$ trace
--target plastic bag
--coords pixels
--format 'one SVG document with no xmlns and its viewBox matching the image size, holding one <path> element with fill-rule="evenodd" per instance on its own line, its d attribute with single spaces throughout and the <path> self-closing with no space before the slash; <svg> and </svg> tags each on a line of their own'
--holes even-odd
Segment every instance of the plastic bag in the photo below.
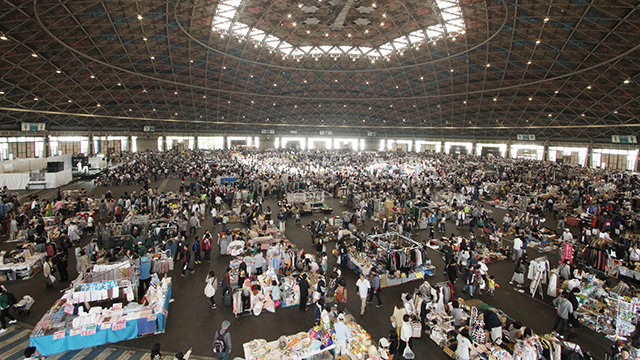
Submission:
<svg viewBox="0 0 640 360">
<path fill-rule="evenodd" d="M 415 359 L 415 355 L 408 345 L 408 343 L 404 350 L 403 355 L 404 359 Z"/>
</svg>

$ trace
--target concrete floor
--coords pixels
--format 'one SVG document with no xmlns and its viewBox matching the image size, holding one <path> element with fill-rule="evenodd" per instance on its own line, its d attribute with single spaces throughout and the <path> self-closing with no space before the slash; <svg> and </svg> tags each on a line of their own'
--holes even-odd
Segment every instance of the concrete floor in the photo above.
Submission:
<svg viewBox="0 0 640 360">
<path fill-rule="evenodd" d="M 172 354 L 192 348 L 196 356 L 213 356 L 211 345 L 215 331 L 219 328 L 223 320 L 230 320 L 233 345 L 232 357 L 243 357 L 242 344 L 256 338 L 261 338 L 271 341 L 281 336 L 309 330 L 313 324 L 312 310 L 302 314 L 296 307 L 277 309 L 275 315 L 264 311 L 259 317 L 249 316 L 234 319 L 231 308 L 223 308 L 221 294 L 216 294 L 217 310 L 211 310 L 203 294 L 205 274 L 211 269 L 218 275 L 223 274 L 232 257 L 220 255 L 214 246 L 211 264 L 195 265 L 196 273 L 183 278 L 179 277 L 179 270 L 175 270 L 170 274 L 173 279 L 172 295 L 175 300 L 169 307 L 166 333 L 123 342 L 118 345 L 149 351 L 156 341 L 162 344 L 163 354 Z M 508 314 L 540 334 L 549 333 L 552 329 L 555 313 L 547 296 L 543 300 L 519 293 L 508 284 L 515 265 L 509 260 L 488 264 L 490 274 L 495 275 L 497 283 L 501 285 L 493 298 L 487 295 L 476 297 Z M 421 284 L 417 281 L 399 286 L 383 289 L 381 295 L 384 306 L 379 308 L 369 305 L 365 317 L 355 317 L 376 341 L 388 334 L 391 329 L 389 318 L 393 310 L 393 305 L 403 292 L 411 292 Z M 7 287 L 19 297 L 25 294 L 31 295 L 37 300 L 30 314 L 18 320 L 33 326 L 59 297 L 67 284 L 56 283 L 53 290 L 45 290 L 45 282 L 41 272 L 31 280 L 5 283 Z M 589 349 L 596 359 L 601 359 L 612 344 L 601 335 L 583 327 L 578 330 L 577 341 L 585 351 Z M 286 235 L 291 242 L 308 251 L 314 251 L 311 246 L 309 233 L 303 226 L 324 216 L 302 217 L 302 226 L 296 225 L 291 221 L 287 224 Z M 414 350 L 418 359 L 450 359 L 427 335 L 414 340 Z M 356 275 L 350 271 L 345 272 L 351 297 L 346 308 L 353 314 L 359 314 L 359 302 L 356 297 Z M 436 276 L 426 279 L 432 284 L 444 281 L 442 256 L 429 248 L 429 255 L 436 268 Z M 91 195 L 100 196 L 106 191 L 106 187 L 94 188 L 91 182 L 84 181 L 71 184 L 64 188 L 85 188 Z M 176 179 L 168 179 L 151 185 L 165 191 L 176 191 L 181 183 Z M 197 233 L 200 238 L 206 229 L 211 229 L 215 236 L 221 227 L 212 228 L 212 222 L 209 216 Z M 328 199 L 327 203 L 334 208 L 334 215 L 340 215 L 344 209 L 337 199 Z M 139 189 L 133 186 L 124 186 L 111 189 L 116 196 Z M 469 298 L 467 293 L 461 293 L 461 284 L 455 284 L 455 297 Z M 71 255 L 69 261 L 70 274 L 74 277 L 75 261 Z M 0 250 L 10 250 L 16 244 L 0 243 Z M 55 191 L 43 190 L 38 194 L 52 198 Z M 494 218 L 501 219 L 504 211 L 494 208 Z M 447 223 L 447 232 L 458 233 L 453 223 Z M 421 232 L 415 239 L 419 241 L 427 238 L 427 233 Z M 273 200 L 268 199 L 265 204 L 277 209 Z M 329 270 L 336 259 L 329 255 Z M 530 250 L 530 258 L 540 256 Z M 365 228 L 370 229 L 373 223 L 367 221 Z M 330 243 L 327 247 L 332 250 L 334 243 Z M 550 255 L 550 260 L 555 260 L 555 255 Z M 84 242 L 90 241 L 86 236 Z"/>
</svg>

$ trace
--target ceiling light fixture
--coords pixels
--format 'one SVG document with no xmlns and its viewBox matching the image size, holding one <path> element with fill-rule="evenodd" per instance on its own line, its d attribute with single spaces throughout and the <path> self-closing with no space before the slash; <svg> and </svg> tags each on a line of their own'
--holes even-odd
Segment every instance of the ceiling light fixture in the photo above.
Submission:
<svg viewBox="0 0 640 360">
<path fill-rule="evenodd" d="M 543 20 L 545 23 L 549 21 L 549 18 L 547 17 L 546 16 Z"/>
<path fill-rule="evenodd" d="M 589 85 L 585 88 L 590 89 L 592 89 L 592 87 L 593 86 Z"/>
<path fill-rule="evenodd" d="M 618 114 L 618 110 L 616 110 L 615 109 L 614 114 Z"/>
<path fill-rule="evenodd" d="M 486 67 L 490 67 L 491 65 L 492 64 L 488 63 L 487 62 Z"/>
<path fill-rule="evenodd" d="M 153 60 L 156 58 L 153 56 L 151 56 L 150 59 Z"/>
<path fill-rule="evenodd" d="M 101 105 L 99 103 L 95 106 L 100 107 L 101 107 Z"/>
<path fill-rule="evenodd" d="M 292 16 L 293 15 L 289 14 L 288 13 L 287 18 L 291 18 Z"/>
<path fill-rule="evenodd" d="M 527 64 L 529 65 L 533 62 L 530 61 L 528 61 Z"/>
<path fill-rule="evenodd" d="M 177 95 L 178 93 L 179 92 L 175 91 L 174 94 Z"/>
<path fill-rule="evenodd" d="M 581 115 L 582 117 L 586 116 L 583 112 Z"/>
<path fill-rule="evenodd" d="M 536 40 L 536 44 L 540 44 L 541 42 L 541 40 Z"/>
<path fill-rule="evenodd" d="M 557 90 L 553 93 L 558 94 L 560 92 Z"/>
<path fill-rule="evenodd" d="M 36 97 L 35 96 L 33 100 L 36 101 L 38 101 L 40 99 Z"/>
<path fill-rule="evenodd" d="M 72 100 L 70 99 L 69 98 L 68 103 L 72 103 Z"/>
<path fill-rule="evenodd" d="M 145 37 L 141 38 L 144 40 L 142 41 L 146 41 L 149 40 Z"/>
<path fill-rule="evenodd" d="M 193 60 L 190 60 L 190 63 L 193 63 Z"/>
<path fill-rule="evenodd" d="M 630 80 L 629 79 L 625 79 L 624 82 L 624 84 L 629 84 L 630 82 Z"/>
<path fill-rule="evenodd" d="M 94 75 L 90 75 L 90 78 L 93 79 L 96 77 Z"/>
<path fill-rule="evenodd" d="M 121 86 L 121 83 L 117 83 L 117 86 Z"/>
<path fill-rule="evenodd" d="M 365 29 L 365 34 L 368 34 L 369 32 L 368 28 L 366 31 Z"/>
<path fill-rule="evenodd" d="M 143 16 L 142 18 L 142 15 L 138 14 L 137 17 L 138 20 L 142 20 Z"/>
<path fill-rule="evenodd" d="M 0 40 L 1 40 L 5 41 L 8 40 L 7 36 L 3 33 L 0 33 Z"/>
<path fill-rule="evenodd" d="M 56 73 L 59 74 L 61 73 L 61 70 L 56 70 Z"/>
<path fill-rule="evenodd" d="M 39 57 L 38 56 L 36 53 L 32 53 L 31 56 L 35 58 Z"/>
<path fill-rule="evenodd" d="M 296 21 L 295 23 L 294 21 L 292 24 L 293 27 L 296 27 L 297 25 Z"/>
<path fill-rule="evenodd" d="M 548 114 L 549 117 L 552 117 L 552 114 Z"/>
<path fill-rule="evenodd" d="M 0 90 L 0 95 L 4 95 L 5 93 L 5 92 Z"/>
<path fill-rule="evenodd" d="M 528 100 L 531 101 L 532 101 L 532 97 L 529 97 Z"/>
</svg>

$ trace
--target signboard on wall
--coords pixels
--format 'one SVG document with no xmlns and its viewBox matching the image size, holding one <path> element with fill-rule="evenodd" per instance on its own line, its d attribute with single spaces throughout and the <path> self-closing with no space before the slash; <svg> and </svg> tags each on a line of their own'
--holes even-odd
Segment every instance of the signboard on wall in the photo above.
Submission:
<svg viewBox="0 0 640 360">
<path fill-rule="evenodd" d="M 271 135 L 275 134 L 275 130 L 267 129 L 262 129 L 261 132 L 263 134 L 271 134 Z"/>
<path fill-rule="evenodd" d="M 376 132 L 367 132 L 367 136 L 372 137 L 373 137 L 377 136 Z"/>
<path fill-rule="evenodd" d="M 21 130 L 24 131 L 34 132 L 35 131 L 45 131 L 46 129 L 46 124 L 44 123 L 27 123 L 23 122 L 22 124 L 21 122 Z"/>
<path fill-rule="evenodd" d="M 298 133 L 298 131 L 296 130 L 290 130 L 290 134 L 293 135 L 297 135 Z"/>
<path fill-rule="evenodd" d="M 526 141 L 534 141 L 536 140 L 535 135 L 531 134 L 517 134 L 517 140 Z"/>
<path fill-rule="evenodd" d="M 144 127 L 143 131 L 146 132 L 155 132 L 155 126 L 144 126 Z"/>
<path fill-rule="evenodd" d="M 330 136 L 332 135 L 332 131 L 319 131 L 319 135 L 324 136 Z"/>
<path fill-rule="evenodd" d="M 632 135 L 612 135 L 612 143 L 634 144 L 636 144 L 637 140 L 636 136 Z"/>
</svg>

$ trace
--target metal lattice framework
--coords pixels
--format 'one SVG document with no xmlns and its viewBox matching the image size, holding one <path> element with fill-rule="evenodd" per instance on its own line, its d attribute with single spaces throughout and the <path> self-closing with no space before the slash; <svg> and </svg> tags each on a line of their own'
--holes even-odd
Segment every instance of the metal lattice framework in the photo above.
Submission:
<svg viewBox="0 0 640 360">
<path fill-rule="evenodd" d="M 319 130 L 331 130 L 334 134 L 361 136 L 373 131 L 379 136 L 408 136 L 438 138 L 514 139 L 517 133 L 535 134 L 539 139 L 608 142 L 611 135 L 635 135 L 639 126 L 638 72 L 640 61 L 640 21 L 637 2 L 605 0 L 425 0 L 299 0 L 295 1 L 261 0 L 84 1 L 74 0 L 3 0 L 0 9 L 0 130 L 17 130 L 21 122 L 44 122 L 52 131 L 140 131 L 147 125 L 166 132 L 250 134 L 273 128 L 278 133 L 318 134 Z"/>
</svg>

